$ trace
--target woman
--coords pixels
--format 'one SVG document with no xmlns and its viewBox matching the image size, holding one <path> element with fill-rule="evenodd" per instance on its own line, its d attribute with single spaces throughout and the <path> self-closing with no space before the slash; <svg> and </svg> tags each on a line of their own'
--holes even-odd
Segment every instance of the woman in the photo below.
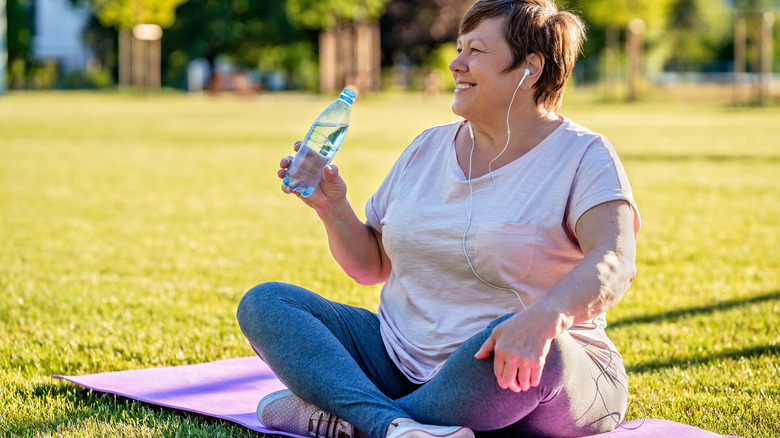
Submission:
<svg viewBox="0 0 780 438">
<path fill-rule="evenodd" d="M 584 436 L 613 430 L 626 410 L 627 380 L 620 355 L 605 334 L 605 312 L 619 301 L 635 276 L 635 242 L 640 220 L 624 170 L 608 141 L 556 113 L 584 36 L 583 25 L 574 15 L 556 10 L 552 0 L 478 0 L 464 16 L 458 41 L 458 56 L 449 64 L 457 86 L 452 110 L 464 120 L 425 131 L 406 149 L 366 207 L 367 224 L 360 221 L 346 199 L 346 185 L 335 166 L 326 166 L 324 179 L 312 195 L 301 200 L 316 211 L 325 226 L 332 254 L 347 274 L 362 284 L 384 283 L 378 314 L 326 300 L 312 292 L 288 284 L 264 283 L 247 292 L 238 309 L 239 324 L 257 353 L 290 389 L 266 396 L 257 408 L 263 424 L 285 432 L 314 436 L 429 437 L 436 436 L 469 437 L 487 431 L 514 436 Z M 281 160 L 280 178 L 292 159 Z"/>
</svg>

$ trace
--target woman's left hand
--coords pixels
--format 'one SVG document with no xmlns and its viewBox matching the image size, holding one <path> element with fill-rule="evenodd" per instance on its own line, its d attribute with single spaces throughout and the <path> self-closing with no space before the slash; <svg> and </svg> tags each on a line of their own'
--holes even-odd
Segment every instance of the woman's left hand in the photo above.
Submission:
<svg viewBox="0 0 780 438">
<path fill-rule="evenodd" d="M 539 384 L 547 355 L 553 338 L 544 333 L 550 333 L 549 320 L 545 321 L 531 313 L 526 311 L 514 315 L 494 328 L 491 334 L 474 357 L 478 359 L 488 359 L 492 353 L 494 357 L 494 372 L 499 386 L 504 389 L 509 389 L 515 392 L 524 391 Z"/>
</svg>

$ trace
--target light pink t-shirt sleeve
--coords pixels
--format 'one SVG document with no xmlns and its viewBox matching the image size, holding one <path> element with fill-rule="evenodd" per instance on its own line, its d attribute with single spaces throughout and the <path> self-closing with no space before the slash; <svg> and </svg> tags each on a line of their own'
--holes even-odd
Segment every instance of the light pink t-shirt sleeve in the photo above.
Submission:
<svg viewBox="0 0 780 438">
<path fill-rule="evenodd" d="M 638 210 L 633 198 L 626 173 L 611 143 L 602 136 L 600 141 L 594 142 L 585 152 L 575 175 L 570 194 L 567 224 L 572 235 L 576 238 L 576 225 L 581 216 L 587 211 L 596 206 L 610 201 L 623 200 L 629 203 L 634 213 L 634 233 L 636 238 L 639 231 L 640 221 Z"/>
</svg>

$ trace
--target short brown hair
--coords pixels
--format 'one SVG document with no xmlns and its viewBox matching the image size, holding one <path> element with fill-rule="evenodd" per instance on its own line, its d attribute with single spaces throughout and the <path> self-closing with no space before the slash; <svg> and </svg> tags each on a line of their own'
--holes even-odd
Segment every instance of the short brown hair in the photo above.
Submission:
<svg viewBox="0 0 780 438">
<path fill-rule="evenodd" d="M 585 38 L 585 25 L 579 17 L 569 12 L 558 10 L 553 0 L 479 0 L 471 6 L 462 19 L 459 31 L 461 35 L 469 32 L 476 28 L 482 20 L 495 17 L 504 17 L 504 37 L 510 47 L 513 59 L 506 71 L 510 71 L 520 66 L 530 54 L 536 53 L 544 58 L 545 64 L 539 79 L 535 85 L 535 101 L 549 110 L 556 111 L 560 108 L 565 87 Z"/>
</svg>

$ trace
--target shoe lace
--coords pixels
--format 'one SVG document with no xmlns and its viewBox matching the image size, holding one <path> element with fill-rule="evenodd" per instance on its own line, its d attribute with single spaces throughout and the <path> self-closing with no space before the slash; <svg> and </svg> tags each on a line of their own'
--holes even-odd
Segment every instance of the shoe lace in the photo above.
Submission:
<svg viewBox="0 0 780 438">
<path fill-rule="evenodd" d="M 351 438 L 351 435 L 343 431 L 338 429 L 339 424 L 343 420 L 333 415 L 319 410 L 309 421 L 309 435 L 314 438 Z M 320 435 L 321 428 L 324 424 L 325 428 L 324 433 Z M 316 427 L 315 424 L 315 416 L 316 418 Z"/>
</svg>

